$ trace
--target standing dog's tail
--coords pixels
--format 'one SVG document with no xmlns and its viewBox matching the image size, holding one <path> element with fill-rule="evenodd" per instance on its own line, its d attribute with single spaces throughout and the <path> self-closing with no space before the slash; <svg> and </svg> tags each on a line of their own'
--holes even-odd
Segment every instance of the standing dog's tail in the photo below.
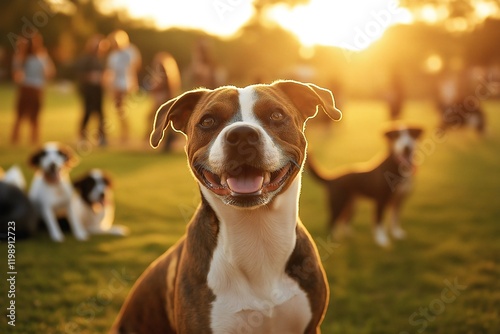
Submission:
<svg viewBox="0 0 500 334">
<path fill-rule="evenodd" d="M 318 181 L 322 183 L 326 183 L 330 180 L 327 179 L 323 176 L 321 174 L 318 170 L 314 161 L 314 159 L 310 153 L 309 152 L 307 158 L 306 162 L 307 166 L 307 170 L 312 177 Z"/>
</svg>

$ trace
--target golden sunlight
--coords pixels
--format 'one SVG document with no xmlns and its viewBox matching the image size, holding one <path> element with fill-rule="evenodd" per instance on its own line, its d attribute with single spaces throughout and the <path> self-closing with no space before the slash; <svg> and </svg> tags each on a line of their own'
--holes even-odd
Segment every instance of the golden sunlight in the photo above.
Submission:
<svg viewBox="0 0 500 334">
<path fill-rule="evenodd" d="M 498 14 L 498 7 L 493 2 L 481 1 L 477 1 L 474 6 L 477 18 L 483 19 L 493 15 Z"/>
<path fill-rule="evenodd" d="M 470 17 L 450 17 L 450 10 L 446 4 L 424 4 L 410 9 L 400 6 L 398 0 L 310 0 L 307 4 L 291 7 L 282 3 L 268 7 L 261 18 L 276 23 L 296 36 L 304 46 L 305 50 L 315 45 L 334 46 L 356 51 L 363 50 L 382 37 L 385 31 L 393 25 L 423 22 L 432 25 L 443 24 L 449 32 L 462 32 L 492 16 L 499 16 L 499 5 L 493 0 L 474 0 L 474 9 Z M 101 0 L 98 5 L 103 12 L 123 11 L 133 18 L 142 19 L 161 29 L 168 28 L 195 29 L 223 37 L 231 37 L 255 15 L 254 0 L 211 0 L 207 1 L 193 0 L 174 1 L 170 0 Z"/>
<path fill-rule="evenodd" d="M 437 54 L 431 54 L 426 60 L 424 65 L 424 69 L 429 73 L 430 73 L 434 74 L 439 72 L 443 67 L 443 59 Z"/>
<path fill-rule="evenodd" d="M 278 22 L 281 26 L 295 34 L 304 45 L 309 46 L 315 45 L 338 46 L 346 49 L 358 51 L 363 50 L 381 37 L 386 29 L 395 24 L 412 22 L 412 16 L 408 10 L 399 6 L 398 2 L 394 0 L 359 0 L 343 1 L 321 0 L 312 0 L 306 5 L 302 5 L 291 8 L 284 5 L 275 6 L 267 13 L 269 19 Z"/>
<path fill-rule="evenodd" d="M 123 9 L 133 18 L 137 18 L 149 20 L 156 26 L 161 29 L 172 28 L 199 29 L 211 34 L 226 37 L 233 35 L 242 25 L 242 24 L 250 19 L 254 12 L 252 1 L 216 0 L 209 1 L 189 0 L 174 1 L 168 0 L 107 0 L 100 3 L 101 9 L 105 12 L 111 12 L 117 9 Z"/>
<path fill-rule="evenodd" d="M 412 22 L 412 16 L 408 10 L 399 6 L 397 0 L 352 0 L 348 1 L 316 0 L 312 0 L 307 4 L 291 8 L 285 5 L 277 5 L 270 8 L 266 13 L 265 18 L 278 24 L 296 35 L 305 47 L 316 45 L 337 46 L 356 51 L 364 49 L 381 37 L 386 29 L 395 24 Z M 100 6 L 103 11 L 108 12 L 118 9 L 125 10 L 133 18 L 147 19 L 160 28 L 169 28 L 173 27 L 198 29 L 227 38 L 233 34 L 254 15 L 253 0 L 221 0 L 205 1 L 189 0 L 177 1 L 174 5 L 171 1 L 145 0 L 107 0 L 102 2 Z"/>
</svg>

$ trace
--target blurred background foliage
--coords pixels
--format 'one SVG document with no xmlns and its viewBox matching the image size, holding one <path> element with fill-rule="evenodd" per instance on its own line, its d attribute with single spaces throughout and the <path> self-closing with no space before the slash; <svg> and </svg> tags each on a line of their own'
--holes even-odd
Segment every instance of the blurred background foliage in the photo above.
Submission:
<svg viewBox="0 0 500 334">
<path fill-rule="evenodd" d="M 51 16 L 41 29 L 47 46 L 58 67 L 59 79 L 73 79 L 72 65 L 84 46 L 85 40 L 94 33 L 107 34 L 120 27 L 129 33 L 132 42 L 138 46 L 143 56 L 143 64 L 148 64 L 157 51 L 168 51 L 175 57 L 182 71 L 188 66 L 194 43 L 201 38 L 209 40 L 216 60 L 226 73 L 226 83 L 240 85 L 258 82 L 267 82 L 280 78 L 293 78 L 293 70 L 298 66 L 309 66 L 315 70 L 315 82 L 332 89 L 337 93 L 357 97 L 378 97 L 384 95 L 384 87 L 390 79 L 391 73 L 398 73 L 404 86 L 406 97 L 422 97 L 432 95 L 433 86 L 427 81 L 437 74 L 436 65 L 431 62 L 437 56 L 439 70 L 444 70 L 476 66 L 500 68 L 500 20 L 497 15 L 482 16 L 476 0 L 461 0 L 457 1 L 435 0 L 422 1 L 402 0 L 400 4 L 411 11 L 415 20 L 410 24 L 394 25 L 387 29 L 382 37 L 364 50 L 357 52 L 329 46 L 303 46 L 295 36 L 277 24 L 266 19 L 265 10 L 277 4 L 286 4 L 290 6 L 307 3 L 307 0 L 257 0 L 253 2 L 254 14 L 232 37 L 219 37 L 202 31 L 176 28 L 161 30 L 156 28 L 154 22 L 143 19 L 134 19 L 123 9 L 118 8 L 111 12 L 102 10 L 102 2 L 94 0 L 1 0 L 0 5 L 0 33 L 3 37 L 0 46 L 1 80 L 10 80 L 10 61 L 13 51 L 13 38 L 34 23 L 43 23 L 40 10 Z M 499 9 L 497 3 L 483 0 L 480 5 L 489 6 L 488 13 Z M 142 76 L 146 75 L 147 67 L 143 66 Z M 429 19 L 429 7 L 432 11 Z"/>
</svg>

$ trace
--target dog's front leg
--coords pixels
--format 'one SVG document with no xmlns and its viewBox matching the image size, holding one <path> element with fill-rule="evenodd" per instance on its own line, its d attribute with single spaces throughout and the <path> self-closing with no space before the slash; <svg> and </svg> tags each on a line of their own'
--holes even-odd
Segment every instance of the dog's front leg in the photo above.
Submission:
<svg viewBox="0 0 500 334">
<path fill-rule="evenodd" d="M 406 237 L 406 233 L 402 228 L 400 224 L 400 215 L 403 199 L 404 198 L 399 198 L 394 201 L 391 212 L 390 230 L 393 237 L 398 240 L 403 239 Z"/>
<path fill-rule="evenodd" d="M 88 239 L 88 233 L 83 227 L 81 220 L 81 218 L 76 214 L 75 205 L 74 199 L 72 199 L 68 205 L 68 220 L 71 227 L 71 229 L 74 235 L 77 240 L 83 241 Z"/>
<path fill-rule="evenodd" d="M 382 247 L 386 247 L 390 246 L 390 241 L 387 235 L 383 222 L 383 214 L 386 206 L 386 202 L 380 202 L 378 203 L 377 203 L 375 219 L 374 236 L 375 241 L 378 245 Z"/>
<path fill-rule="evenodd" d="M 64 241 L 64 236 L 60 228 L 55 215 L 51 207 L 45 205 L 41 205 L 40 207 L 39 205 L 41 217 L 45 223 L 48 230 L 50 236 L 53 241 L 60 242 Z"/>
</svg>

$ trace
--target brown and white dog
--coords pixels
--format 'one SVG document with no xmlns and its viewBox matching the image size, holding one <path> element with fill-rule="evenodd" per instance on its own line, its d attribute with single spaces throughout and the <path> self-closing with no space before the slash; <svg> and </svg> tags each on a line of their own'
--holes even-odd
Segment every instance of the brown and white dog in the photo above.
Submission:
<svg viewBox="0 0 500 334">
<path fill-rule="evenodd" d="M 400 125 L 385 131 L 389 146 L 389 152 L 381 162 L 376 162 L 374 167 L 367 167 L 355 168 L 338 176 L 328 177 L 321 174 L 309 158 L 308 166 L 312 176 L 325 185 L 328 196 L 328 205 L 330 213 L 329 226 L 334 236 L 338 238 L 338 228 L 346 228 L 353 214 L 354 199 L 358 196 L 363 196 L 374 200 L 376 204 L 374 235 L 375 242 L 382 247 L 390 246 L 390 242 L 383 224 L 384 212 L 388 206 L 392 209 L 390 229 L 392 236 L 396 239 L 403 239 L 406 234 L 400 225 L 400 210 L 405 199 L 411 191 L 414 171 L 413 157 L 416 146 L 416 142 L 423 130 L 418 127 L 408 127 Z"/>
<path fill-rule="evenodd" d="M 90 234 L 106 234 L 120 236 L 126 236 L 128 233 L 128 227 L 117 225 L 113 225 L 115 209 L 112 185 L 110 177 L 100 169 L 92 169 L 75 181 L 73 183 L 78 199 L 75 205 L 76 214 L 79 216 L 85 230 Z"/>
<path fill-rule="evenodd" d="M 82 225 L 81 218 L 76 214 L 75 205 L 75 198 L 72 185 L 69 178 L 69 171 L 77 162 L 74 152 L 68 147 L 56 142 L 48 142 L 40 149 L 31 155 L 29 162 L 36 170 L 29 192 L 29 198 L 35 206 L 41 218 L 46 225 L 50 236 L 53 241 L 60 242 L 64 240 L 64 236 L 62 232 L 57 219 L 61 217 L 67 218 L 72 231 L 76 239 L 81 240 L 87 240 L 88 234 Z"/>
<path fill-rule="evenodd" d="M 224 87 L 213 90 L 201 89 L 188 92 L 164 104 L 157 112 L 150 143 L 156 148 L 169 124 L 187 136 L 186 151 L 190 168 L 200 188 L 202 201 L 188 226 L 186 236 L 151 265 L 136 283 L 124 304 L 112 329 L 113 333 L 317 333 L 327 306 L 329 292 L 325 274 L 315 245 L 298 216 L 298 204 L 302 172 L 307 146 L 304 131 L 306 121 L 316 115 L 318 107 L 338 120 L 341 116 L 335 105 L 331 92 L 313 85 L 289 81 L 279 81 L 269 85 L 255 85 L 244 88 Z"/>
</svg>

